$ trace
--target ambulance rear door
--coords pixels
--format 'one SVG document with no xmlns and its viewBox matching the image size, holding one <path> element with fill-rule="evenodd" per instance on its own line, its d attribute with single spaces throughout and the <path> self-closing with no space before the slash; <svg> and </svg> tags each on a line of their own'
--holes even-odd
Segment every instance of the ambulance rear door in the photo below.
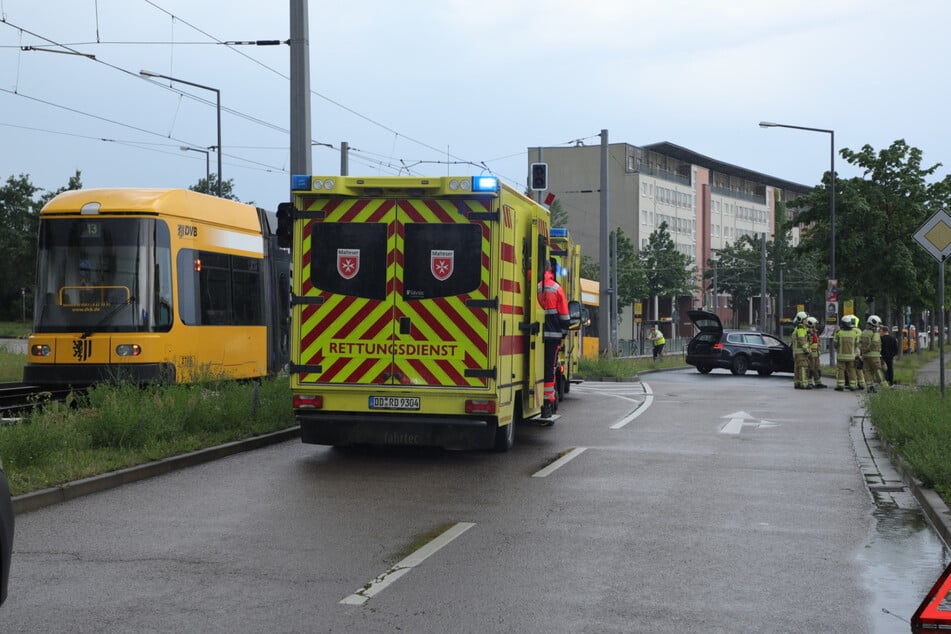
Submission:
<svg viewBox="0 0 951 634">
<path fill-rule="evenodd" d="M 493 198 L 389 198 L 335 197 L 314 200 L 303 231 L 302 283 L 298 370 L 302 384 L 435 386 L 485 388 L 493 375 L 488 348 L 489 313 L 494 301 L 489 295 L 490 208 Z"/>
</svg>

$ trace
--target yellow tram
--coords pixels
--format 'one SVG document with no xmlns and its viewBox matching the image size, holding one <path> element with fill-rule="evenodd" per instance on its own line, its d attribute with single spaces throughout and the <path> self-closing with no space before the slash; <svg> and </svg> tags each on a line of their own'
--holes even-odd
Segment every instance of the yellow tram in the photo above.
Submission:
<svg viewBox="0 0 951 634">
<path fill-rule="evenodd" d="M 72 190 L 57 195 L 40 212 L 33 332 L 29 339 L 24 381 L 30 385 L 83 386 L 106 380 L 189 382 L 199 378 L 251 378 L 273 373 L 287 365 L 289 336 L 290 252 L 278 245 L 276 215 L 253 206 L 182 189 L 115 189 Z"/>
</svg>

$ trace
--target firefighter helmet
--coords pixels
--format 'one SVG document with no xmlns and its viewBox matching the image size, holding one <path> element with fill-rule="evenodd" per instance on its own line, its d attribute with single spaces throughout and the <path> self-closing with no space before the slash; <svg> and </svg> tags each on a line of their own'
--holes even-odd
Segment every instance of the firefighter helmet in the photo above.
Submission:
<svg viewBox="0 0 951 634">
<path fill-rule="evenodd" d="M 799 311 L 795 316 L 795 323 L 800 323 L 806 320 L 808 316 L 806 312 L 802 311 Z"/>
<path fill-rule="evenodd" d="M 867 322 L 868 325 L 876 328 L 881 326 L 882 322 L 880 318 L 876 315 L 872 315 L 868 317 Z"/>
<path fill-rule="evenodd" d="M 851 330 L 852 326 L 851 315 L 844 315 L 840 320 L 840 324 L 844 330 Z"/>
<path fill-rule="evenodd" d="M 807 326 L 815 328 L 818 324 L 818 319 L 814 317 L 810 316 L 808 317 L 807 317 L 805 321 Z"/>
</svg>

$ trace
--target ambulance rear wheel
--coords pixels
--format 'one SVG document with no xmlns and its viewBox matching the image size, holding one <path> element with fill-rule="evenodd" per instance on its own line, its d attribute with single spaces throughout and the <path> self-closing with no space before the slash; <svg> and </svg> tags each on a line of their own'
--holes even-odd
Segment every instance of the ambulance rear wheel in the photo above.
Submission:
<svg viewBox="0 0 951 634">
<path fill-rule="evenodd" d="M 506 425 L 497 427 L 495 434 L 494 449 L 498 452 L 506 452 L 512 448 L 514 444 L 514 434 L 515 424 L 514 421 Z"/>
<path fill-rule="evenodd" d="M 498 452 L 506 452 L 512 448 L 514 444 L 515 426 L 517 421 L 521 421 L 523 416 L 520 398 L 516 402 L 512 420 L 509 424 L 502 426 L 497 426 L 494 440 L 493 449 Z"/>
</svg>

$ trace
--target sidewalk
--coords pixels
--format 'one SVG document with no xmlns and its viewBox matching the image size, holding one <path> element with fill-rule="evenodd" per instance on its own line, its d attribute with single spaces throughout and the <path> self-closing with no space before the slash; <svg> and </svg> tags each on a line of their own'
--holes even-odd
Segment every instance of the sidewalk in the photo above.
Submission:
<svg viewBox="0 0 951 634">
<path fill-rule="evenodd" d="M 917 385 L 940 385 L 940 358 L 936 358 L 919 368 L 917 376 Z M 951 357 L 951 351 L 946 346 L 945 351 L 945 386 L 951 385 L 951 368 L 947 367 Z"/>
</svg>

